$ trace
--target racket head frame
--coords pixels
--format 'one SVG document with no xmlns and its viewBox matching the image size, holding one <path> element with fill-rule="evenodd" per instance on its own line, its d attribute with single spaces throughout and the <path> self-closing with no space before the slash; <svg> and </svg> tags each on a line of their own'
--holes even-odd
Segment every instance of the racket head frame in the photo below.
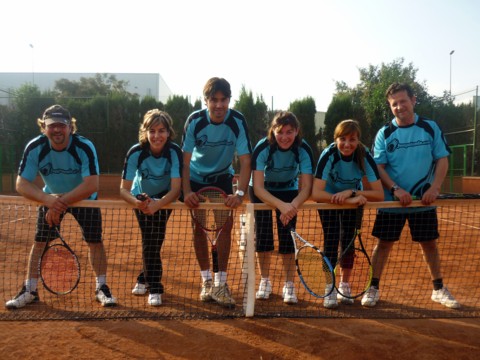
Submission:
<svg viewBox="0 0 480 360">
<path fill-rule="evenodd" d="M 39 276 L 46 290 L 53 294 L 58 295 L 66 295 L 72 292 L 77 288 L 80 281 L 81 275 L 81 268 L 79 260 L 75 253 L 66 242 L 60 232 L 58 226 L 55 226 L 54 229 L 58 239 L 60 239 L 60 243 L 50 244 L 53 239 L 48 241 L 45 247 L 39 260 L 38 266 L 38 270 Z M 77 276 L 75 281 L 69 289 L 65 291 L 57 291 L 51 288 L 45 280 L 42 269 L 43 261 L 48 251 L 55 251 L 54 249 L 59 247 L 63 248 L 67 250 L 74 260 L 75 265 L 77 270 Z"/>
<path fill-rule="evenodd" d="M 313 250 L 317 252 L 322 262 L 322 269 L 326 269 L 330 276 L 333 284 L 335 284 L 335 275 L 334 270 L 329 260 L 321 250 L 316 246 L 301 237 L 294 229 L 290 229 L 290 233 L 294 244 L 295 252 L 295 265 L 297 273 L 302 284 L 309 294 L 317 298 L 324 298 L 329 295 L 330 295 L 334 288 L 332 285 L 330 292 L 326 293 L 323 291 L 319 294 L 312 290 L 310 286 L 307 283 L 302 273 L 301 266 L 299 265 L 298 256 L 301 251 L 308 248 Z M 303 244 L 300 246 L 298 246 L 297 241 L 298 240 Z"/>
<path fill-rule="evenodd" d="M 351 247 L 353 247 L 355 253 L 361 253 L 363 257 L 365 257 L 366 261 L 368 265 L 367 274 L 367 280 L 361 292 L 358 292 L 354 294 L 351 293 L 350 295 L 342 293 L 340 289 L 336 285 L 337 292 L 341 295 L 346 298 L 353 299 L 357 298 L 363 295 L 370 287 L 373 275 L 373 269 L 370 258 L 363 244 L 361 233 L 364 209 L 362 205 L 356 208 L 354 236 L 353 234 L 352 240 L 351 240 L 346 249 L 343 249 L 341 254 L 337 262 L 337 265 L 335 269 L 335 273 L 338 271 L 336 271 L 340 266 L 341 260 Z M 358 246 L 356 246 L 356 240 L 358 237 Z M 355 264 L 352 271 L 355 272 Z M 358 255 L 354 256 L 358 258 Z"/>
</svg>

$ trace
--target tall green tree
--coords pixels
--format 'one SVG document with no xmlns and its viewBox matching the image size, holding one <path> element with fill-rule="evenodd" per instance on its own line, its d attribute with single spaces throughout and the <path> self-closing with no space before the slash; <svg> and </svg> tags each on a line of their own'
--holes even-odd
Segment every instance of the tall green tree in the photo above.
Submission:
<svg viewBox="0 0 480 360">
<path fill-rule="evenodd" d="M 249 129 L 249 136 L 253 146 L 255 146 L 258 141 L 265 136 L 268 124 L 268 108 L 261 96 L 256 98 L 254 102 L 252 91 L 247 91 L 244 85 L 242 86 L 239 98 L 234 104 L 234 108 L 239 111 L 245 116 Z"/>
<path fill-rule="evenodd" d="M 307 97 L 300 100 L 296 100 L 290 104 L 289 111 L 295 114 L 301 124 L 302 129 L 303 137 L 307 143 L 311 146 L 315 161 L 319 156 L 319 149 L 317 145 L 316 138 L 315 120 L 316 108 L 315 100 L 311 97 Z"/>
<path fill-rule="evenodd" d="M 328 144 L 334 141 L 334 131 L 337 124 L 343 120 L 350 119 L 357 120 L 360 124 L 362 135 L 369 132 L 369 124 L 366 123 L 364 110 L 361 104 L 359 93 L 356 89 L 349 89 L 344 87 L 344 83 L 337 83 L 337 91 L 333 98 L 327 110 L 325 117 L 324 137 L 327 144 Z M 368 145 L 368 136 L 362 136 L 362 141 Z"/>
<path fill-rule="evenodd" d="M 183 132 L 184 125 L 186 120 L 190 114 L 193 110 L 193 107 L 189 101 L 188 96 L 182 96 L 174 95 L 169 97 L 165 105 L 165 110 L 172 118 L 173 122 L 173 126 L 176 133 L 176 137 L 175 141 L 180 144 Z"/>
</svg>

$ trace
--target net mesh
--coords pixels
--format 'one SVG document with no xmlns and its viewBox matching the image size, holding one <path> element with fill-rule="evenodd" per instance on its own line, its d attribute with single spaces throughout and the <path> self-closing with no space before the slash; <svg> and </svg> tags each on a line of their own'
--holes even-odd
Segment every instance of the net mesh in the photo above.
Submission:
<svg viewBox="0 0 480 360">
<path fill-rule="evenodd" d="M 0 309 L 0 320 L 150 318 L 225 318 L 251 316 L 266 317 L 387 318 L 476 317 L 480 316 L 480 292 L 476 285 L 480 279 L 480 219 L 478 215 L 480 200 L 437 200 L 440 237 L 438 243 L 444 283 L 463 307 L 455 311 L 431 301 L 432 281 L 418 244 L 411 240 L 408 224 L 404 228 L 400 240 L 394 245 L 381 278 L 380 301 L 375 308 L 362 307 L 358 298 L 353 305 L 341 305 L 334 310 L 324 308 L 322 299 L 315 298 L 304 289 L 296 275 L 294 283 L 299 302 L 292 306 L 283 303 L 284 270 L 281 255 L 279 255 L 276 226 L 274 220 L 275 251 L 271 253 L 270 274 L 272 293 L 268 300 L 256 300 L 254 296 L 260 281 L 255 259 L 253 213 L 255 209 L 269 209 L 263 204 L 247 204 L 235 211 L 228 275 L 228 284 L 237 305 L 234 309 L 224 308 L 213 302 L 202 302 L 199 298 L 202 282 L 193 245 L 190 212 L 183 204 L 171 204 L 173 211 L 168 223 L 162 250 L 163 274 L 162 279 L 165 289 L 160 307 L 148 306 L 147 296 L 134 296 L 131 291 L 143 266 L 141 236 L 137 220 L 132 209 L 123 201 L 82 202 L 78 205 L 100 207 L 102 215 L 103 238 L 108 260 L 107 283 L 118 302 L 118 306 L 103 308 L 95 299 L 95 276 L 89 263 L 88 248 L 82 238 L 81 229 L 73 217 L 67 213 L 62 223 L 62 235 L 78 256 L 82 270 L 81 282 L 71 294 L 58 296 L 51 294 L 38 284 L 39 301 L 17 310 Z M 17 294 L 25 280 L 29 255 L 35 233 L 37 205 L 20 197 L 0 195 L 0 299 L 6 302 Z M 328 205 L 308 203 L 299 212 L 296 229 L 298 234 L 322 250 L 324 236 L 318 213 L 319 208 L 332 208 Z M 392 206 L 387 203 L 368 203 L 364 211 L 362 233 L 363 242 L 368 253 L 372 254 L 376 240 L 371 234 L 377 208 Z"/>
</svg>

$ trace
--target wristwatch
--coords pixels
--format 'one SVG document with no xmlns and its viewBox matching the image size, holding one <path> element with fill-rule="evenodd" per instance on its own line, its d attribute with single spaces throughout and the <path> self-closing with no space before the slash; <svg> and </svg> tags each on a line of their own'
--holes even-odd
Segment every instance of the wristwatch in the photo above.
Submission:
<svg viewBox="0 0 480 360">
<path fill-rule="evenodd" d="M 352 198 L 356 196 L 357 194 L 357 190 L 355 189 L 351 189 L 352 193 L 351 196 Z"/>
<path fill-rule="evenodd" d="M 237 190 L 235 194 L 236 195 L 240 197 L 243 197 L 245 195 L 244 191 L 240 190 Z"/>
<path fill-rule="evenodd" d="M 390 191 L 393 196 L 394 194 L 394 193 L 397 189 L 398 191 L 400 187 L 396 184 L 394 183 L 391 188 Z"/>
</svg>

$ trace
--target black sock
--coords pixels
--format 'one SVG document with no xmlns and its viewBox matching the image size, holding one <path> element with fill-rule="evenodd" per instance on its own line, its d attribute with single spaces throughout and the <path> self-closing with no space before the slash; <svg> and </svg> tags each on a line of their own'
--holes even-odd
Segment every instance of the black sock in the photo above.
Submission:
<svg viewBox="0 0 480 360">
<path fill-rule="evenodd" d="M 443 280 L 444 279 L 441 278 L 433 280 L 433 284 L 434 290 L 439 290 L 443 288 Z"/>
<path fill-rule="evenodd" d="M 379 283 L 380 279 L 378 278 L 372 278 L 371 285 L 372 286 L 378 289 L 379 289 Z"/>
</svg>

